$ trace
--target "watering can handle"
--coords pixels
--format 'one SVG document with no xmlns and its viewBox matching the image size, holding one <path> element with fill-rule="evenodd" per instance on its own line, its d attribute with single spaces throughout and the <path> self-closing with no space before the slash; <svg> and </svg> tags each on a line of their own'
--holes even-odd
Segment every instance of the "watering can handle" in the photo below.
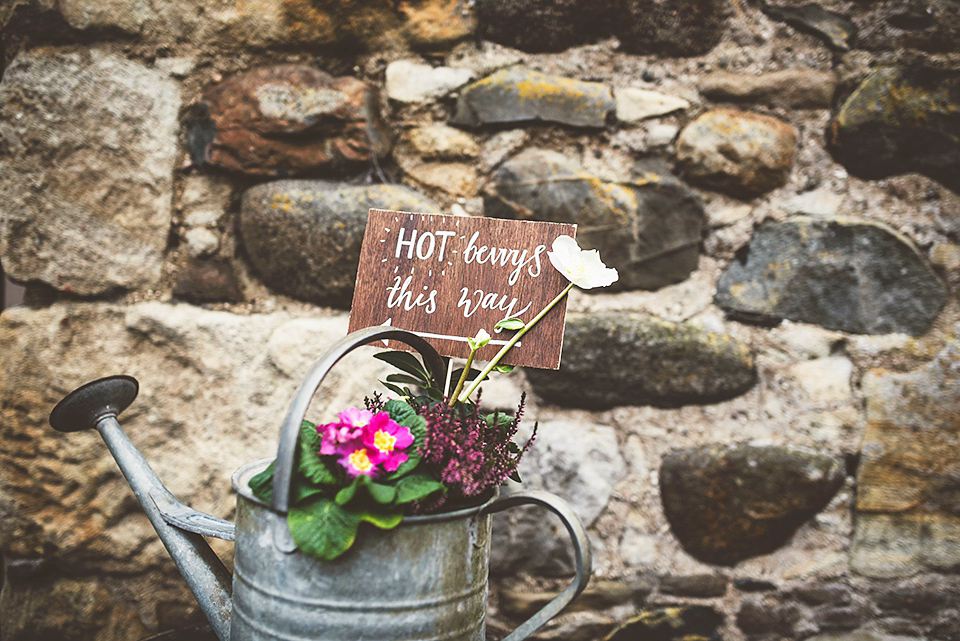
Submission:
<svg viewBox="0 0 960 641">
<path fill-rule="evenodd" d="M 591 548 L 584 526 L 570 506 L 558 496 L 545 491 L 529 490 L 505 494 L 484 509 L 484 513 L 491 514 L 521 505 L 532 504 L 546 508 L 558 516 L 565 526 L 573 544 L 576 572 L 574 579 L 563 591 L 509 634 L 503 641 L 522 641 L 541 627 L 558 614 L 583 591 L 589 580 L 591 572 Z"/>
<path fill-rule="evenodd" d="M 435 382 L 442 380 L 445 372 L 444 362 L 436 350 L 425 340 L 412 332 L 392 327 L 377 326 L 363 329 L 350 333 L 316 359 L 294 396 L 280 432 L 271 503 L 271 510 L 284 515 L 288 510 L 296 442 L 310 402 L 326 375 L 339 360 L 358 347 L 378 341 L 389 339 L 401 342 L 415 349 L 421 354 Z"/>
</svg>

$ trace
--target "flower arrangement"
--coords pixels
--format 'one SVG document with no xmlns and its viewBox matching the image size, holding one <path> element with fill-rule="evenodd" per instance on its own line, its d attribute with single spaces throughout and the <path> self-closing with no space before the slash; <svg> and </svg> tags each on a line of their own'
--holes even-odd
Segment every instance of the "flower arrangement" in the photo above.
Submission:
<svg viewBox="0 0 960 641">
<path fill-rule="evenodd" d="M 386 378 L 384 385 L 399 397 L 385 401 L 378 393 L 366 399 L 364 408 L 349 408 L 339 412 L 335 421 L 318 425 L 305 420 L 301 427 L 294 467 L 288 523 L 294 542 L 306 555 L 325 560 L 335 559 L 351 547 L 363 522 L 385 530 L 398 526 L 405 514 L 427 514 L 480 502 L 510 477 L 518 481 L 517 466 L 535 438 L 537 428 L 522 447 L 514 442 L 524 410 L 523 396 L 514 415 L 483 412 L 478 387 L 493 371 L 509 371 L 512 367 L 500 364 L 507 352 L 574 287 L 586 289 L 610 285 L 618 278 L 616 270 L 604 266 L 596 250 L 583 251 L 570 236 L 557 237 L 547 255 L 552 265 L 570 281 L 564 290 L 529 321 L 511 317 L 498 322 L 495 329 L 515 332 L 482 371 L 472 367 L 477 351 L 489 344 L 491 337 L 484 329 L 468 341 L 470 352 L 464 367 L 450 376 L 458 381 L 450 394 L 440 387 L 417 357 L 407 352 L 383 352 L 375 356 L 401 371 Z M 248 482 L 255 497 L 270 501 L 274 470 L 273 462 Z"/>
</svg>

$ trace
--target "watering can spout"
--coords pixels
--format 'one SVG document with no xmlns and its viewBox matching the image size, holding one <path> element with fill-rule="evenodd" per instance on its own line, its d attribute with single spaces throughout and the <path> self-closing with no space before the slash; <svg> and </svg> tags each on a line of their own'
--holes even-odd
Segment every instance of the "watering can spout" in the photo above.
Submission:
<svg viewBox="0 0 960 641">
<path fill-rule="evenodd" d="M 231 575 L 204 539 L 204 535 L 233 540 L 234 524 L 195 511 L 181 504 L 165 487 L 119 425 L 116 417 L 134 401 L 139 389 L 137 381 L 130 376 L 112 376 L 87 383 L 69 394 L 54 408 L 50 416 L 50 424 L 59 431 L 66 432 L 94 429 L 99 432 L 149 519 L 221 641 L 228 641 L 230 635 L 232 604 Z"/>
</svg>

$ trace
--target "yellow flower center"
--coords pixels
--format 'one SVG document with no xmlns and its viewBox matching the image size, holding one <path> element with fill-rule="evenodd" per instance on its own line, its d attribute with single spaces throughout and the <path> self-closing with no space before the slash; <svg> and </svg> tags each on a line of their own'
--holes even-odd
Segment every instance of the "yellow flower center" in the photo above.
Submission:
<svg viewBox="0 0 960 641">
<path fill-rule="evenodd" d="M 348 461 L 352 467 L 362 473 L 368 472 L 372 469 L 373 465 L 365 449 L 356 450 L 348 456 Z"/>
<path fill-rule="evenodd" d="M 392 452 L 395 446 L 397 439 L 396 437 L 382 430 L 378 430 L 374 437 L 374 446 L 381 452 Z"/>
<path fill-rule="evenodd" d="M 579 262 L 575 264 L 570 266 L 567 269 L 569 280 L 575 281 L 583 277 L 585 273 L 586 269 L 585 265 Z"/>
</svg>

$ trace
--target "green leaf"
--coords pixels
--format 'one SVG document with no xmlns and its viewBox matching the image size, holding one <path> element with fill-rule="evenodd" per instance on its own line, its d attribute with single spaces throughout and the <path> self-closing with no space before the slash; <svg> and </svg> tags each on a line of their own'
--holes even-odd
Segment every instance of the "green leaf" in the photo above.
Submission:
<svg viewBox="0 0 960 641">
<path fill-rule="evenodd" d="M 382 381 L 381 382 L 386 388 L 399 396 L 403 397 L 407 397 L 411 395 L 409 389 L 405 389 L 391 383 Z"/>
<path fill-rule="evenodd" d="M 362 519 L 361 515 L 344 509 L 328 498 L 320 498 L 303 505 L 291 507 L 287 517 L 288 525 L 294 541 L 299 549 L 309 556 L 323 560 L 332 560 L 341 555 L 350 548 L 356 538 L 357 530 Z"/>
<path fill-rule="evenodd" d="M 519 472 L 515 469 L 509 476 L 510 479 L 518 483 L 522 482 Z"/>
<path fill-rule="evenodd" d="M 471 381 L 475 380 L 481 371 L 475 368 L 471 368 L 467 375 L 466 381 Z M 451 379 L 454 381 L 458 381 L 463 372 L 463 368 L 458 368 L 452 372 Z"/>
<path fill-rule="evenodd" d="M 358 477 L 353 480 L 350 484 L 344 487 L 339 491 L 337 493 L 335 497 L 335 501 L 338 505 L 343 506 L 347 504 L 355 495 L 357 489 L 360 483 Z"/>
<path fill-rule="evenodd" d="M 334 485 L 340 482 L 331 468 L 329 463 L 319 454 L 322 438 L 316 433 L 315 425 L 305 420 L 301 426 L 299 442 L 299 462 L 295 468 L 310 482 L 320 485 Z"/>
<path fill-rule="evenodd" d="M 385 505 L 389 505 L 393 503 L 397 495 L 397 488 L 387 485 L 372 482 L 367 485 L 367 490 L 371 498 L 376 502 Z"/>
<path fill-rule="evenodd" d="M 397 504 L 404 504 L 424 498 L 438 491 L 443 491 L 444 487 L 442 483 L 428 475 L 423 473 L 415 473 L 398 480 L 396 487 L 396 500 Z"/>
<path fill-rule="evenodd" d="M 522 329 L 526 325 L 520 318 L 513 318 L 503 319 L 496 324 L 494 328 L 496 330 L 507 330 L 514 331 Z"/>
<path fill-rule="evenodd" d="M 401 383 L 419 386 L 423 387 L 423 381 L 408 375 L 402 374 L 391 374 L 386 377 L 386 381 L 394 383 Z"/>
<path fill-rule="evenodd" d="M 412 354 L 408 352 L 398 351 L 392 351 L 390 352 L 382 352 L 375 355 L 376 358 L 385 362 L 400 370 L 412 375 L 428 386 L 431 382 L 431 376 L 419 360 Z"/>
<path fill-rule="evenodd" d="M 403 514 L 400 510 L 385 513 L 377 512 L 373 512 L 368 510 L 360 513 L 360 519 L 372 524 L 381 529 L 392 529 L 399 525 L 403 518 Z"/>
<path fill-rule="evenodd" d="M 271 499 L 275 461 L 273 461 L 261 472 L 252 477 L 248 483 L 248 485 L 255 497 L 265 502 L 270 502 Z"/>
<path fill-rule="evenodd" d="M 407 402 L 396 399 L 388 400 L 383 406 L 383 410 L 387 412 L 391 419 L 401 425 L 405 425 L 405 421 L 417 415 L 415 411 Z"/>
<path fill-rule="evenodd" d="M 515 367 L 512 365 L 498 365 L 494 367 L 494 370 L 500 373 L 508 373 L 514 370 Z"/>
</svg>

